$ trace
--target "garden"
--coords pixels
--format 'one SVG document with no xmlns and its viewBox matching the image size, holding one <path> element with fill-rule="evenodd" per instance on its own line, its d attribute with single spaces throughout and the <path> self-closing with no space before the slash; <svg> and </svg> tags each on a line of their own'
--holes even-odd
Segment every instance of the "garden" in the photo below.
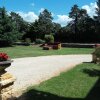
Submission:
<svg viewBox="0 0 100 100">
<path fill-rule="evenodd" d="M 25 100 L 33 100 L 34 97 L 34 100 L 57 100 L 55 99 L 60 100 L 100 100 L 97 98 L 100 98 L 99 94 L 100 88 L 100 67 L 99 63 L 95 64 L 96 63 L 89 62 L 85 63 L 77 65 L 77 66 L 73 69 L 62 73 L 58 76 L 51 78 L 51 79 L 34 86 L 28 87 L 28 89 L 24 91 L 23 95 L 22 95 L 19 97 L 18 98 L 19 100 L 23 98 L 25 98 Z M 92 48 L 63 48 L 56 50 L 49 50 L 44 51 L 39 45 L 31 45 L 29 46 L 18 46 L 2 48 L 1 47 L 0 52 L 5 52 L 9 55 L 4 54 L 0 54 L 1 59 L 2 57 L 1 61 L 6 60 L 4 61 L 9 60 L 8 55 L 12 58 L 15 59 L 15 58 L 32 57 L 42 56 L 55 55 L 69 55 L 79 54 L 77 55 L 84 54 L 95 54 L 99 59 L 100 55 L 99 54 L 100 49 L 98 46 L 96 49 Z M 13 80 L 13 84 L 14 82 L 16 80 Z"/>
<path fill-rule="evenodd" d="M 33 12 L 29 12 L 27 17 L 27 13 L 21 12 L 17 12 L 17 10 L 9 10 L 9 7 L 5 8 L 4 6 L 0 7 L 0 100 L 58 100 L 100 100 L 100 33 L 100 0 L 97 0 L 93 9 L 96 12 L 91 16 L 86 8 L 88 8 L 87 4 L 81 7 L 76 4 L 72 6 L 68 15 L 55 15 L 47 9 L 42 8 L 43 11 L 38 11 L 38 16 L 35 11 L 37 8 Z M 30 19 L 30 14 L 32 19 L 34 15 L 37 19 L 34 18 L 34 22 L 30 22 L 25 20 L 26 18 Z M 93 3 L 91 3 L 89 7 L 92 9 Z M 62 25 L 62 20 L 63 20 L 66 25 Z M 24 6 L 24 10 L 29 7 Z M 33 2 L 31 6 L 35 5 L 33 4 Z M 18 9 L 21 7 L 19 5 Z M 54 19 L 57 17 L 59 19 Z M 57 7 L 57 11 L 59 11 Z M 16 7 L 18 6 L 13 5 Z"/>
</svg>

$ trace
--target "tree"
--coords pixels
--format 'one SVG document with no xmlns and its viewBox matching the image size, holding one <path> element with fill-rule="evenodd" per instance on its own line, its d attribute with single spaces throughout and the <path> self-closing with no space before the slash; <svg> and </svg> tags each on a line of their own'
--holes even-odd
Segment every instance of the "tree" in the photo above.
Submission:
<svg viewBox="0 0 100 100">
<path fill-rule="evenodd" d="M 76 34 L 78 30 L 77 29 L 78 17 L 79 19 L 80 14 L 80 10 L 77 5 L 75 5 L 71 8 L 71 12 L 69 13 L 69 17 L 73 19 L 74 21 L 74 27 L 75 31 L 74 29 L 75 33 Z"/>
<path fill-rule="evenodd" d="M 30 38 L 32 42 L 39 38 L 41 38 L 41 35 L 39 31 L 39 25 L 37 20 L 34 21 L 36 22 L 30 23 L 29 28 L 29 29 L 25 35 L 24 34 L 24 39 L 28 37 L 29 38 Z"/>
<path fill-rule="evenodd" d="M 97 4 L 96 13 L 98 15 L 94 16 L 95 26 L 95 33 L 97 36 L 97 41 L 99 41 L 100 43 L 100 0 L 97 0 Z"/>
<path fill-rule="evenodd" d="M 53 22 L 53 28 L 52 33 L 53 31 L 54 35 L 59 32 L 60 28 L 61 30 L 61 25 L 57 23 Z"/>
<path fill-rule="evenodd" d="M 11 17 L 10 19 L 10 15 L 9 17 L 4 7 L 2 8 L 0 8 L 0 46 L 5 46 L 10 45 L 15 41 L 18 39 L 19 34 L 16 28 L 16 26 L 14 22 L 13 24 Z"/>
<path fill-rule="evenodd" d="M 22 33 L 28 32 L 27 31 L 28 27 L 28 23 L 25 21 L 23 19 L 20 15 L 14 12 L 11 12 L 10 15 L 12 20 L 16 25 L 18 31 Z"/>
<path fill-rule="evenodd" d="M 98 0 L 97 3 L 96 13 L 97 15 L 97 20 L 100 24 L 100 0 Z"/>
<path fill-rule="evenodd" d="M 46 34 L 51 34 L 53 31 L 54 26 L 53 28 L 52 18 L 53 20 L 51 12 L 49 12 L 46 8 L 44 11 L 40 13 L 39 18 L 38 20 L 35 20 L 35 22 L 31 23 L 30 26 L 28 33 L 26 35 L 31 38 L 32 41 L 34 41 L 38 38 L 39 39 L 44 39 Z"/>
<path fill-rule="evenodd" d="M 79 9 L 77 5 L 74 5 L 72 8 L 70 13 L 69 14 L 69 18 L 70 16 L 73 20 L 68 24 L 70 28 L 70 34 L 72 31 L 73 36 L 73 40 L 76 42 L 85 42 L 88 41 L 86 42 L 94 41 L 92 40 L 94 36 L 94 23 L 93 19 L 88 16 L 90 15 L 88 15 L 86 10 L 84 9 Z M 87 37 L 91 39 L 90 40 L 88 39 L 87 38 Z"/>
<path fill-rule="evenodd" d="M 52 20 L 53 19 L 52 16 L 51 12 L 49 12 L 46 8 L 44 11 L 40 13 L 39 17 L 38 22 L 39 31 L 43 34 L 50 34 L 51 33 L 53 29 L 53 25 Z"/>
</svg>

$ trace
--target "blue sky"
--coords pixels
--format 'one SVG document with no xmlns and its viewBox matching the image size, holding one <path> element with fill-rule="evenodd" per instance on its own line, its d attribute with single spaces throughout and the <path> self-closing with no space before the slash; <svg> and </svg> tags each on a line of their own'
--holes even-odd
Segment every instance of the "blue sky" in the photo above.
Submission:
<svg viewBox="0 0 100 100">
<path fill-rule="evenodd" d="M 31 22 L 34 22 L 35 19 L 38 19 L 38 16 L 41 11 L 46 8 L 47 9 L 51 12 L 52 12 L 52 14 L 54 18 L 54 20 L 52 21 L 60 23 L 62 26 L 66 25 L 67 22 L 71 20 L 68 16 L 68 14 L 70 11 L 71 7 L 75 4 L 76 4 L 81 8 L 82 8 L 86 9 L 89 15 L 92 16 L 93 16 L 95 12 L 96 2 L 95 4 L 96 0 L 0 0 L 0 7 L 5 6 L 5 7 L 7 10 L 7 11 L 11 12 L 9 11 L 14 11 L 18 13 L 22 16 L 24 20 Z"/>
</svg>

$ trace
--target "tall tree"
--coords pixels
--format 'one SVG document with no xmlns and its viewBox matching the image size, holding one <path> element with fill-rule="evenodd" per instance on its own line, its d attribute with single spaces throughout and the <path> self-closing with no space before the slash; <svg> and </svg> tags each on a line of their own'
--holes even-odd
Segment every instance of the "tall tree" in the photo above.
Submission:
<svg viewBox="0 0 100 100">
<path fill-rule="evenodd" d="M 0 46 L 9 45 L 10 45 L 15 41 L 17 40 L 19 35 L 17 30 L 16 27 L 15 23 L 13 23 L 10 17 L 10 15 L 9 17 L 4 7 L 2 8 L 0 8 Z"/>
<path fill-rule="evenodd" d="M 38 21 L 39 26 L 38 24 L 39 28 L 39 31 L 43 34 L 50 34 L 52 32 L 53 26 L 52 20 L 53 18 L 51 12 L 49 12 L 46 8 L 44 11 L 40 13 Z"/>
<path fill-rule="evenodd" d="M 28 25 L 29 24 L 25 21 L 23 19 L 20 15 L 14 12 L 11 12 L 10 15 L 12 20 L 16 25 L 18 31 L 22 33 L 27 31 Z"/>
<path fill-rule="evenodd" d="M 35 41 L 37 38 L 41 38 L 41 35 L 39 31 L 39 27 L 38 20 L 34 20 L 36 21 L 32 23 L 30 23 L 28 32 L 24 35 L 24 38 L 28 38 L 27 37 L 31 39 L 31 41 Z"/>
<path fill-rule="evenodd" d="M 71 8 L 71 12 L 69 13 L 69 17 L 73 19 L 74 19 L 74 29 L 76 30 L 74 30 L 76 35 L 77 31 L 77 27 L 78 19 L 80 14 L 80 10 L 77 5 L 75 5 Z"/>
<path fill-rule="evenodd" d="M 98 0 L 97 3 L 96 14 L 97 12 L 97 19 L 100 24 L 100 0 Z"/>
<path fill-rule="evenodd" d="M 61 25 L 58 23 L 53 22 L 53 30 L 52 31 L 55 35 L 58 31 L 59 33 L 60 28 L 61 30 Z"/>
<path fill-rule="evenodd" d="M 53 27 L 52 18 L 53 20 L 51 12 L 49 12 L 46 8 L 44 11 L 40 13 L 39 18 L 38 20 L 34 20 L 36 21 L 30 24 L 30 28 L 28 33 L 27 36 L 31 38 L 32 41 L 35 41 L 37 38 L 44 39 L 46 33 L 47 34 L 51 34 L 53 31 Z"/>
<path fill-rule="evenodd" d="M 97 0 L 97 5 L 96 12 L 96 16 L 94 16 L 95 26 L 95 33 L 97 36 L 97 42 L 99 40 L 100 42 L 100 0 Z"/>
<path fill-rule="evenodd" d="M 88 31 L 87 27 L 89 27 L 87 21 L 85 21 L 89 19 L 89 17 L 86 10 L 84 9 L 79 9 L 77 5 L 74 5 L 72 8 L 70 14 L 69 12 L 69 17 L 70 17 L 74 20 L 69 23 L 71 31 L 73 32 L 73 38 L 75 42 L 80 42 L 82 38 L 85 38 L 81 36 L 84 34 L 82 33 L 86 32 L 86 28 Z M 85 34 L 84 35 L 85 37 Z"/>
</svg>

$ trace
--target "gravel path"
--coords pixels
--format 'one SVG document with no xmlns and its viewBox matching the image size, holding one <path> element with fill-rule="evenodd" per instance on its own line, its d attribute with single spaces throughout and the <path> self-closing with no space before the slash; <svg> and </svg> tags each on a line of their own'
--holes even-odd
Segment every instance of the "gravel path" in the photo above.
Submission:
<svg viewBox="0 0 100 100">
<path fill-rule="evenodd" d="M 24 58 L 12 59 L 15 61 L 11 64 L 13 65 L 7 69 L 7 71 L 13 74 L 16 78 L 16 80 L 14 86 L 14 90 L 20 90 L 18 89 L 23 90 L 28 88 L 26 87 L 30 87 L 28 86 L 39 84 L 41 82 L 51 78 L 52 77 L 59 75 L 60 73 L 70 69 L 74 67 L 74 66 L 83 62 L 90 62 L 92 59 L 91 55 L 62 55 L 58 56 L 48 56 L 36 57 L 32 57 Z"/>
</svg>

